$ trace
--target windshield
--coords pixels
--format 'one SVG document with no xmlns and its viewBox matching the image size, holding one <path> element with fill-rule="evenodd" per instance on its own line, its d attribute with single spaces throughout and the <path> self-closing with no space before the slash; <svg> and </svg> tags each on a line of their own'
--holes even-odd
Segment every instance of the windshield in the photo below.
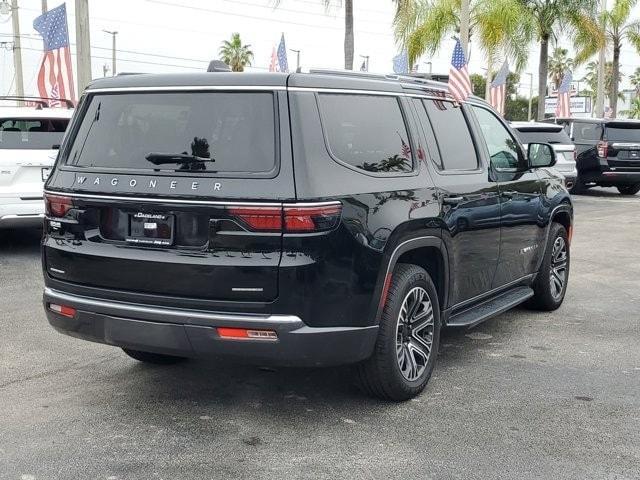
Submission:
<svg viewBox="0 0 640 480">
<path fill-rule="evenodd" d="M 606 131 L 606 137 L 608 141 L 613 142 L 627 142 L 640 143 L 640 125 L 630 125 L 627 127 L 617 126 L 613 127 L 611 126 L 607 126 Z"/>
<path fill-rule="evenodd" d="M 91 97 L 80 126 L 66 157 L 66 164 L 79 167 L 104 168 L 123 170 L 187 171 L 203 173 L 234 172 L 255 174 L 271 172 L 276 168 L 274 102 L 272 93 L 189 92 L 177 93 L 98 94 Z"/>
<path fill-rule="evenodd" d="M 33 119 L 23 118 L 0 118 L 0 149 L 21 149 L 48 150 L 60 144 L 68 123 L 68 119 L 49 119 L 37 118 Z"/>
<path fill-rule="evenodd" d="M 529 129 L 522 130 L 518 129 L 516 131 L 520 140 L 523 144 L 536 143 L 565 144 L 572 144 L 570 138 L 562 128 L 556 129 L 557 128 L 541 129 L 543 128 L 535 130 Z"/>
</svg>

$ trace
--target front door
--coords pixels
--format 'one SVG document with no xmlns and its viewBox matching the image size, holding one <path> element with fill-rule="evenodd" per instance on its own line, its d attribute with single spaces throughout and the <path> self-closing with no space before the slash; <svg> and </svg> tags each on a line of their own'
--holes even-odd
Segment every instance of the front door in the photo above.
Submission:
<svg viewBox="0 0 640 480">
<path fill-rule="evenodd" d="M 492 174 L 499 184 L 501 215 L 501 245 L 498 265 L 493 284 L 494 289 L 523 278 L 535 272 L 539 257 L 544 250 L 544 224 L 541 214 L 543 210 L 540 180 L 535 170 L 529 168 L 523 152 L 514 136 L 500 119 L 490 109 L 479 106 L 472 106 L 479 125 L 491 164 Z"/>
</svg>

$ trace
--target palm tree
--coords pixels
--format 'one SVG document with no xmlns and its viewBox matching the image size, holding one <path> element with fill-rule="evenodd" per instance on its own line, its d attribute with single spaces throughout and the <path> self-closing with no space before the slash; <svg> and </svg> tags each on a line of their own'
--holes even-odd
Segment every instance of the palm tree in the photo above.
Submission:
<svg viewBox="0 0 640 480">
<path fill-rule="evenodd" d="M 636 98 L 631 102 L 630 109 L 622 112 L 621 113 L 625 114 L 628 118 L 635 119 L 639 119 L 640 117 L 640 98 Z"/>
<path fill-rule="evenodd" d="M 337 0 L 337 4 L 341 6 L 344 4 L 345 14 L 344 54 L 344 64 L 346 70 L 353 70 L 354 52 L 354 34 L 353 27 L 354 23 L 353 10 L 353 0 Z M 327 11 L 333 6 L 333 0 L 322 0 Z M 275 9 L 277 8 L 282 0 L 272 0 Z M 401 2 L 404 0 L 396 0 Z"/>
<path fill-rule="evenodd" d="M 239 33 L 233 33 L 230 41 L 223 41 L 219 51 L 220 59 L 230 66 L 232 71 L 237 72 L 242 72 L 246 66 L 250 65 L 253 58 L 253 53 L 250 49 L 250 45 L 243 45 Z"/>
<path fill-rule="evenodd" d="M 597 90 L 597 83 L 598 61 L 592 61 L 587 64 L 586 69 L 586 73 L 584 77 L 584 80 L 589 89 L 584 91 L 593 99 L 595 99 Z M 612 87 L 613 83 L 618 83 L 620 82 L 622 75 L 618 70 L 618 78 L 617 82 L 614 82 L 613 67 L 612 62 L 605 62 L 605 72 L 604 85 L 605 91 L 610 92 L 608 96 L 611 106 L 614 102 L 611 100 L 616 97 L 611 97 Z M 624 99 L 624 96 L 619 93 L 617 95 L 617 99 Z"/>
<path fill-rule="evenodd" d="M 614 0 L 613 6 L 610 10 L 603 12 L 600 16 L 601 25 L 604 26 L 604 35 L 607 43 L 611 46 L 613 51 L 612 72 L 613 78 L 620 78 L 620 56 L 622 44 L 627 41 L 640 53 L 640 20 L 631 20 L 632 11 L 638 0 Z M 585 41 L 577 44 L 583 47 L 583 55 L 593 55 L 597 50 L 593 45 L 589 43 L 588 39 L 584 39 Z M 608 90 L 610 99 L 617 99 L 619 90 L 619 82 L 613 82 Z M 612 110 L 612 114 L 615 118 L 617 111 L 617 100 L 611 104 Z"/>
<path fill-rule="evenodd" d="M 549 78 L 557 91 L 567 70 L 572 70 L 574 62 L 572 58 L 568 58 L 568 50 L 563 48 L 556 47 L 548 62 Z"/>
<path fill-rule="evenodd" d="M 631 85 L 635 88 L 636 94 L 636 95 L 640 95 L 640 67 L 638 67 L 633 74 L 629 77 Z"/>
<path fill-rule="evenodd" d="M 526 65 L 528 53 L 528 41 L 532 34 L 533 25 L 518 0 L 471 0 L 470 9 L 470 39 L 476 39 L 487 58 L 487 85 L 491 80 L 494 66 L 502 55 L 514 61 L 517 71 Z M 397 6 L 394 24 L 396 41 L 402 46 L 407 48 L 410 64 L 414 63 L 423 53 L 434 55 L 440 47 L 443 40 L 459 33 L 460 25 L 461 0 L 396 0 Z"/>
</svg>

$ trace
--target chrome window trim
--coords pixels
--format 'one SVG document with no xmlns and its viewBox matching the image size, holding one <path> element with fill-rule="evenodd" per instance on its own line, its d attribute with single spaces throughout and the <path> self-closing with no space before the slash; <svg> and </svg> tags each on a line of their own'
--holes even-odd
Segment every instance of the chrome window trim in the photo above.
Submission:
<svg viewBox="0 0 640 480">
<path fill-rule="evenodd" d="M 281 91 L 286 90 L 286 86 L 244 85 L 228 85 L 226 86 L 198 85 L 180 86 L 150 86 L 126 87 L 88 88 L 85 93 L 101 93 L 124 92 L 160 92 L 164 91 L 168 92 L 175 91 L 270 91 L 277 90 Z"/>
</svg>

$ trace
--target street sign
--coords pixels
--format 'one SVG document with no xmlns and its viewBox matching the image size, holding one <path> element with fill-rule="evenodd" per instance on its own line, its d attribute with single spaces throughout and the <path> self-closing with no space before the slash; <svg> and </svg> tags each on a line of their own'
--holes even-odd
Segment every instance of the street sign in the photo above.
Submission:
<svg viewBox="0 0 640 480">
<path fill-rule="evenodd" d="M 591 101 L 591 97 L 585 96 L 578 96 L 570 98 L 570 107 L 571 113 L 591 113 L 592 109 Z M 557 101 L 557 97 L 545 97 L 545 114 L 554 114 L 556 109 Z"/>
</svg>

